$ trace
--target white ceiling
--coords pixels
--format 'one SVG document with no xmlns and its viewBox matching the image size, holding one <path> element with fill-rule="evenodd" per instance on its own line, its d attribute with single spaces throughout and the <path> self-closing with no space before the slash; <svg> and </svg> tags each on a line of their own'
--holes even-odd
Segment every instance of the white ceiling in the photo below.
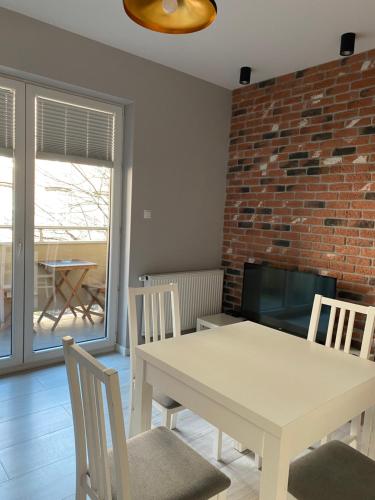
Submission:
<svg viewBox="0 0 375 500">
<path fill-rule="evenodd" d="M 164 35 L 146 30 L 133 23 L 124 13 L 121 0 L 0 0 L 0 5 L 131 53 L 182 71 L 230 89 L 238 87 L 239 67 L 247 64 L 253 67 L 253 83 L 338 58 L 339 39 L 342 32 L 353 31 L 358 34 L 356 52 L 375 48 L 375 0 L 217 0 L 218 16 L 214 24 L 202 32 L 186 35 Z"/>
</svg>

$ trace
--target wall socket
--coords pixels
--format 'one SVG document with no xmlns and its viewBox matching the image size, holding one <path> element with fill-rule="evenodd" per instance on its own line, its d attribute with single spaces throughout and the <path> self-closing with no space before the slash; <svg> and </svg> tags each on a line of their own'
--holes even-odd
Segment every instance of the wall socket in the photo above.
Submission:
<svg viewBox="0 0 375 500">
<path fill-rule="evenodd" d="M 150 219 L 152 218 L 152 214 L 151 210 L 144 210 L 144 219 Z"/>
</svg>

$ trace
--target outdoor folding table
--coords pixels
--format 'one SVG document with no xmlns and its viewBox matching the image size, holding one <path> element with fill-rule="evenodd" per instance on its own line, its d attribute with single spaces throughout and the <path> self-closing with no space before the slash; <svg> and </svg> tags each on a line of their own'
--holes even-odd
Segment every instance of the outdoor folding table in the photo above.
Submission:
<svg viewBox="0 0 375 500">
<path fill-rule="evenodd" d="M 54 285 L 54 290 L 46 303 L 44 308 L 38 319 L 39 324 L 44 316 L 55 322 L 50 330 L 54 331 L 65 311 L 69 308 L 74 316 L 77 316 L 76 311 L 82 312 L 84 318 L 88 318 L 92 325 L 94 324 L 90 312 L 84 305 L 79 294 L 80 289 L 83 281 L 90 269 L 97 269 L 97 264 L 93 262 L 80 260 L 57 260 L 53 261 L 40 261 L 38 264 L 50 273 L 56 272 L 56 277 Z M 50 305 L 58 294 L 62 297 L 64 303 L 57 317 L 47 312 Z M 81 271 L 80 276 L 74 284 L 70 279 L 69 275 L 72 271 Z M 69 290 L 68 296 L 63 292 L 62 288 L 65 283 Z M 71 303 L 75 297 L 81 309 L 79 309 Z"/>
</svg>

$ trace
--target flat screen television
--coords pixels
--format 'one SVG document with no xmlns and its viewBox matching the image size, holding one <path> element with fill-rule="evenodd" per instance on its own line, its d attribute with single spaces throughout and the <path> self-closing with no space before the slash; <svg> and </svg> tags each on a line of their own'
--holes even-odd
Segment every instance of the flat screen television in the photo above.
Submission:
<svg viewBox="0 0 375 500">
<path fill-rule="evenodd" d="M 241 315 L 248 320 L 263 324 L 298 336 L 306 338 L 315 294 L 319 294 L 332 298 L 336 298 L 336 278 L 323 276 L 312 273 L 275 268 L 267 265 L 245 263 L 244 270 L 242 297 Z M 324 342 L 328 324 L 329 312 L 323 305 L 317 336 L 317 341 Z"/>
</svg>

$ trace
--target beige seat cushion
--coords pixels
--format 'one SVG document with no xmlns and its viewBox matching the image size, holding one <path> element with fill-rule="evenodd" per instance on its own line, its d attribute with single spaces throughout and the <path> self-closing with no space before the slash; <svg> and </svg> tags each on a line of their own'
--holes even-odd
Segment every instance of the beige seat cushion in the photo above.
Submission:
<svg viewBox="0 0 375 500">
<path fill-rule="evenodd" d="M 227 489 L 230 485 L 230 479 L 212 465 L 165 427 L 159 427 L 127 440 L 129 462 L 131 499 L 136 500 L 206 500 Z M 113 457 L 110 452 L 112 475 L 112 484 L 115 484 L 113 473 Z M 113 499 L 116 499 L 116 492 L 113 490 Z"/>
<path fill-rule="evenodd" d="M 332 441 L 320 447 L 292 463 L 290 467 L 289 482 L 289 492 L 298 500 L 375 500 L 375 462 L 351 447 L 339 441 Z"/>
</svg>

